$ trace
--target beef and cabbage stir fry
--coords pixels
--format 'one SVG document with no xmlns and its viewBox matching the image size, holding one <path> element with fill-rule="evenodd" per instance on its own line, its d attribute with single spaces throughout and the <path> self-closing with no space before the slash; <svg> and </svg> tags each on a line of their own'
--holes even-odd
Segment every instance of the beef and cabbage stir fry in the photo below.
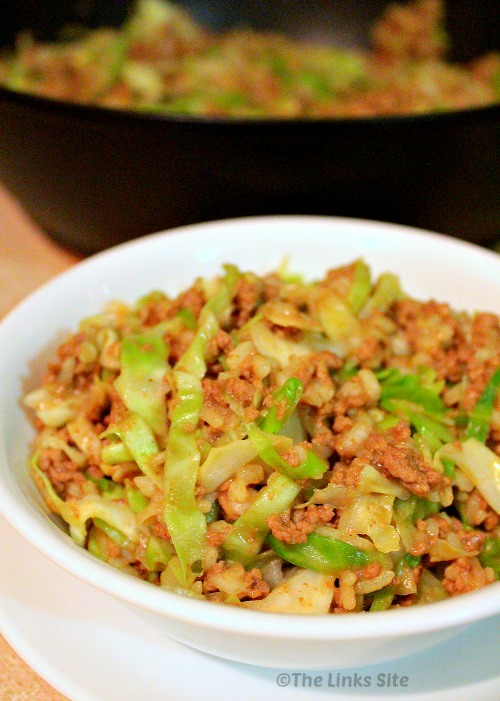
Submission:
<svg viewBox="0 0 500 701">
<path fill-rule="evenodd" d="M 443 3 L 439 0 L 423 0 L 390 6 L 373 27 L 371 49 L 363 52 L 292 39 L 280 34 L 242 28 L 218 33 L 201 26 L 182 9 L 162 0 L 139 0 L 135 12 L 121 29 L 104 28 L 85 32 L 66 29 L 67 39 L 52 44 L 37 42 L 27 33 L 19 35 L 15 52 L 0 58 L 0 82 L 12 89 L 61 100 L 119 108 L 170 114 L 255 118 L 324 118 L 423 113 L 490 105 L 499 99 L 500 54 L 493 53 L 480 57 L 469 65 L 457 65 L 446 60 L 449 43 L 445 30 Z"/>
<path fill-rule="evenodd" d="M 132 305 L 117 301 L 83 322 L 58 349 L 42 383 L 23 400 L 36 417 L 37 435 L 30 462 L 30 472 L 48 508 L 64 522 L 74 541 L 108 564 L 161 588 L 212 601 L 264 611 L 323 614 L 382 610 L 439 601 L 488 585 L 498 579 L 500 564 L 500 325 L 496 313 L 463 313 L 435 300 L 421 301 L 406 295 L 396 274 L 384 273 L 375 278 L 363 259 L 330 269 L 322 279 L 309 281 L 284 269 L 262 276 L 227 265 L 215 279 L 199 279 L 175 298 L 155 290 Z"/>
</svg>

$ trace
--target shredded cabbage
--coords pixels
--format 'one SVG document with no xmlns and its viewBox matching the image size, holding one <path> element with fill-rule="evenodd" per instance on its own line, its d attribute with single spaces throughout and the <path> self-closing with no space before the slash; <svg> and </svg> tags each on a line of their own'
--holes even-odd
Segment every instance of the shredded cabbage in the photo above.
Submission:
<svg viewBox="0 0 500 701">
<path fill-rule="evenodd" d="M 335 579 L 333 575 L 324 574 L 310 570 L 296 569 L 263 600 L 249 601 L 244 602 L 244 606 L 251 609 L 278 613 L 309 614 L 325 614 L 329 612 L 333 596 L 333 589 Z"/>
<path fill-rule="evenodd" d="M 441 461 L 446 458 L 452 460 L 465 474 L 471 481 L 493 509 L 500 515 L 500 457 L 486 446 L 475 438 L 468 438 L 465 442 L 446 444 L 435 455 L 436 460 Z"/>
</svg>

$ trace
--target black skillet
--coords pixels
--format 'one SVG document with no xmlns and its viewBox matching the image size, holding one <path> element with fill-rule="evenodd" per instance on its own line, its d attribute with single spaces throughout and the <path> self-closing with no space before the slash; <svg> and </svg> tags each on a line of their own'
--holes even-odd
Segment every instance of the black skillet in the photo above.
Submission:
<svg viewBox="0 0 500 701">
<path fill-rule="evenodd" d="M 230 120 L 149 115 L 55 102 L 0 89 L 0 179 L 34 218 L 57 241 L 87 254 L 147 233 L 197 221 L 245 215 L 281 213 L 318 213 L 375 219 L 419 226 L 489 246 L 499 237 L 499 106 L 417 116 L 308 121 L 256 120 Z M 178 3 L 190 8 L 199 20 L 218 29 L 244 25 L 287 32 L 292 35 L 334 42 L 345 47 L 366 46 L 370 27 L 388 2 L 377 0 L 297 0 L 268 2 L 223 0 L 188 0 Z M 128 2 L 116 0 L 23 0 L 3 0 L 1 9 L 0 46 L 8 46 L 20 29 L 30 28 L 40 38 L 54 37 L 62 26 L 71 22 L 89 26 L 120 23 L 128 10 Z M 498 47 L 498 0 L 450 0 L 446 4 L 447 28 L 452 40 L 454 60 L 466 61 Z"/>
</svg>

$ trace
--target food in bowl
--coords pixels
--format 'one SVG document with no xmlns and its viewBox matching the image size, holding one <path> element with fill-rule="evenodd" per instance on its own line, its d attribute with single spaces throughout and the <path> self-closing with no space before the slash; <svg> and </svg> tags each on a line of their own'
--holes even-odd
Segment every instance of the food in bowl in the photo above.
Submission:
<svg viewBox="0 0 500 701">
<path fill-rule="evenodd" d="M 369 266 L 360 259 L 329 270 L 322 278 L 309 281 L 284 268 L 262 276 L 227 264 L 219 277 L 200 278 L 175 297 L 154 290 L 134 304 L 114 302 L 86 320 L 61 344 L 41 386 L 26 395 L 25 404 L 35 412 L 38 432 L 29 468 L 48 508 L 66 522 L 73 540 L 112 566 L 166 590 L 218 603 L 267 612 L 333 614 L 403 608 L 437 601 L 489 585 L 499 576 L 500 327 L 497 314 L 457 312 L 444 302 L 418 300 L 406 294 L 396 274 L 382 273 L 374 279 Z"/>
<path fill-rule="evenodd" d="M 281 34 L 245 29 L 217 32 L 197 24 L 186 11 L 162 0 L 140 0 L 133 14 L 121 29 L 105 28 L 80 32 L 68 29 L 66 40 L 51 44 L 33 41 L 29 34 L 20 34 L 15 52 L 0 60 L 0 81 L 9 88 L 61 100 L 169 114 L 233 117 L 349 117 L 430 112 L 490 105 L 498 101 L 498 83 L 500 72 L 500 54 L 492 53 L 478 58 L 471 65 L 463 66 L 445 61 L 448 44 L 443 20 L 444 14 L 442 0 L 417 0 L 413 3 L 391 5 L 373 27 L 371 51 L 362 52 L 291 39 Z"/>
<path fill-rule="evenodd" d="M 132 305 L 148 290 L 162 289 L 173 298 L 190 286 L 195 275 L 212 280 L 228 260 L 245 270 L 255 270 L 261 275 L 280 268 L 285 255 L 292 270 L 302 270 L 307 280 L 322 278 L 326 265 L 344 265 L 363 256 L 376 276 L 388 269 L 399 273 L 408 293 L 415 299 L 444 299 L 457 310 L 491 309 L 499 314 L 499 257 L 486 250 L 428 232 L 388 224 L 336 218 L 287 216 L 250 218 L 198 225 L 143 238 L 82 262 L 29 297 L 0 323 L 0 386 L 0 509 L 11 524 L 49 559 L 89 586 L 88 595 L 99 589 L 148 622 L 153 630 L 212 655 L 232 660 L 282 669 L 338 669 L 373 665 L 422 650 L 456 635 L 475 622 L 484 637 L 500 611 L 499 582 L 423 606 L 394 607 L 390 610 L 340 615 L 300 615 L 265 612 L 238 605 L 215 605 L 207 600 L 178 594 L 108 565 L 74 542 L 64 529 L 56 526 L 57 516 L 50 518 L 28 471 L 28 450 L 36 431 L 18 399 L 41 382 L 47 362 L 55 355 L 57 346 L 80 319 L 88 318 L 114 298 Z M 161 646 L 161 639 L 155 638 L 152 644 Z"/>
</svg>

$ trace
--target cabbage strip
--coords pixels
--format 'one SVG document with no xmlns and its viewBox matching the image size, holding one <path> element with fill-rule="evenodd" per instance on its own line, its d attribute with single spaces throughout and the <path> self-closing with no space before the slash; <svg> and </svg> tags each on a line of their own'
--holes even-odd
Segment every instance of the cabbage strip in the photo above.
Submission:
<svg viewBox="0 0 500 701">
<path fill-rule="evenodd" d="M 156 334 L 151 333 L 129 337 L 122 339 L 120 360 L 121 374 L 115 381 L 114 385 L 127 408 L 144 419 L 158 436 L 166 436 L 167 428 L 167 421 L 165 399 L 167 387 L 164 379 L 168 369 L 167 356 L 167 348 L 162 338 Z"/>
<path fill-rule="evenodd" d="M 219 329 L 218 319 L 228 312 L 239 273 L 233 266 L 227 266 L 225 275 L 216 294 L 207 302 L 201 311 L 196 335 L 188 348 L 178 361 L 172 373 L 174 390 L 177 402 L 172 415 L 166 450 L 164 478 L 164 518 L 178 557 L 182 574 L 181 585 L 190 588 L 196 576 L 203 572 L 206 529 L 207 525 L 205 516 L 198 507 L 195 497 L 195 490 L 201 458 L 196 432 L 203 400 L 202 380 L 206 372 L 205 352 L 209 341 L 216 335 Z"/>
</svg>

